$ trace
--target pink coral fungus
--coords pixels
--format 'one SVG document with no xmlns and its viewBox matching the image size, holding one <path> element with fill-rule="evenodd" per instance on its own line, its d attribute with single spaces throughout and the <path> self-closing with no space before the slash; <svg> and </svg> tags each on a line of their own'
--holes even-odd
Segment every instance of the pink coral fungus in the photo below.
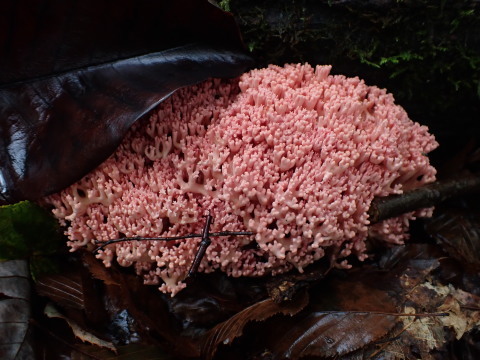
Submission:
<svg viewBox="0 0 480 360">
<path fill-rule="evenodd" d="M 54 206 L 54 214 L 68 227 L 66 231 L 72 251 L 99 239 L 104 241 L 124 236 L 169 236 L 201 233 L 205 215 L 209 213 L 215 218 L 210 231 L 252 231 L 254 236 L 213 238 L 199 269 L 202 273 L 219 269 L 233 276 L 256 276 L 280 273 L 293 267 L 299 270 L 324 256 L 328 247 L 340 266 L 347 266 L 344 257 L 354 253 L 362 260 L 365 256 L 365 240 L 369 232 L 367 211 L 374 196 L 384 196 L 420 186 L 435 179 L 435 172 L 426 155 L 438 145 L 427 128 L 411 121 L 401 107 L 394 104 L 393 96 L 376 87 L 368 86 L 360 79 L 330 74 L 331 66 L 288 65 L 284 67 L 272 66 L 244 74 L 238 81 L 213 80 L 179 90 L 155 110 L 150 118 L 136 124 L 115 153 L 100 166 L 77 183 L 46 200 Z M 97 255 L 108 267 L 115 258 L 121 266 L 134 265 L 147 284 L 160 284 L 160 290 L 174 294 L 185 286 L 183 282 L 200 242 L 199 238 L 169 242 L 131 241 L 109 245 Z M 371 232 L 389 242 L 400 243 L 405 237 L 410 215 L 371 226 Z"/>
</svg>

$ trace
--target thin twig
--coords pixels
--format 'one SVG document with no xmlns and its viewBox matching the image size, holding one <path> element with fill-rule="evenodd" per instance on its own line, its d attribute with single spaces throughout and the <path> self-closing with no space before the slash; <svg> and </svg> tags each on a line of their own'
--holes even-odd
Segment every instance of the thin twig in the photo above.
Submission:
<svg viewBox="0 0 480 360">
<path fill-rule="evenodd" d="M 111 244 L 124 242 L 131 241 L 163 241 L 168 242 L 178 240 L 182 240 L 192 238 L 202 238 L 202 234 L 193 233 L 188 235 L 168 237 L 138 237 L 140 236 L 132 237 L 124 237 L 116 239 L 105 241 L 95 240 L 95 244 L 102 244 L 94 250 L 94 253 L 102 249 Z M 252 232 L 238 232 L 225 231 L 221 232 L 208 233 L 208 237 L 233 236 L 249 236 L 255 234 Z"/>
</svg>

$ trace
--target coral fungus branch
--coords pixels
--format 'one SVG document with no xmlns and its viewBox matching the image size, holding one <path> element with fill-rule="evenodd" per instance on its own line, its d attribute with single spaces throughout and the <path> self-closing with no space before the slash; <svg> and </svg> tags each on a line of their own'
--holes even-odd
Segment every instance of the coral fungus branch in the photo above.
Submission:
<svg viewBox="0 0 480 360">
<path fill-rule="evenodd" d="M 369 234 L 393 244 L 400 244 L 407 238 L 408 220 L 430 214 L 426 209 L 371 226 L 367 213 L 373 198 L 405 192 L 435 181 L 436 172 L 425 155 L 437 147 L 437 143 L 426 127 L 411 121 L 402 107 L 395 105 L 392 95 L 359 79 L 330 74 L 331 66 L 296 65 L 252 70 L 237 80 L 212 80 L 178 91 L 158 107 L 147 121 L 135 124 L 117 151 L 97 169 L 69 188 L 46 199 L 61 223 L 67 226 L 68 244 L 74 250 L 87 246 L 94 239 L 105 240 L 97 257 L 108 267 L 114 259 L 122 266 L 135 266 L 136 272 L 144 277 L 146 284 L 159 284 L 161 291 L 175 294 L 186 286 L 184 282 L 198 249 L 198 241 L 180 241 L 171 246 L 162 242 L 197 237 L 204 230 L 201 216 L 206 213 L 215 214 L 215 231 L 242 230 L 254 233 L 254 237 L 214 237 L 206 231 L 212 243 L 198 270 L 202 272 L 223 271 L 232 276 L 259 276 L 284 273 L 295 267 L 300 272 L 309 265 L 325 257 L 337 267 L 349 267 L 346 258 L 352 255 L 362 260 L 366 258 L 366 239 Z M 147 237 L 173 235 L 173 239 L 158 238 L 154 243 L 143 241 L 137 235 Z M 112 240 L 119 232 L 130 238 Z"/>
<path fill-rule="evenodd" d="M 402 214 L 422 208 L 432 207 L 451 198 L 480 190 L 480 174 L 470 175 L 465 176 L 461 176 L 446 180 L 433 183 L 404 193 L 400 195 L 392 195 L 380 198 L 375 198 L 372 202 L 368 211 L 369 217 L 371 223 L 377 223 L 383 220 L 398 216 Z"/>
</svg>

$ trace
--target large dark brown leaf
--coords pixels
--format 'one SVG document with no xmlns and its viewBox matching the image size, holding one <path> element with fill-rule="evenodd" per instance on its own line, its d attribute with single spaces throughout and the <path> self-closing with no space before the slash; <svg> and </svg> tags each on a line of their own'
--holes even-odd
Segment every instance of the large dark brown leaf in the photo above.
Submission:
<svg viewBox="0 0 480 360">
<path fill-rule="evenodd" d="M 252 61 L 242 53 L 241 41 L 232 17 L 204 0 L 118 1 L 107 3 L 92 0 L 78 1 L 30 0 L 19 2 L 13 0 L 0 3 L 0 203 L 14 202 L 23 199 L 34 199 L 59 190 L 75 181 L 96 166 L 112 153 L 132 123 L 178 88 L 199 82 L 210 77 L 234 77 L 244 72 Z"/>
<path fill-rule="evenodd" d="M 235 23 L 230 15 L 203 0 L 177 0 L 173 1 L 159 0 L 155 1 L 143 0 L 134 1 L 120 0 L 109 2 L 90 0 L 77 1 L 73 0 L 60 1 L 52 0 L 3 0 L 0 5 L 0 50 L 2 54 L 0 61 L 0 83 L 5 84 L 32 80 L 35 77 L 47 77 L 85 67 L 161 51 L 194 42 L 202 41 L 212 45 L 227 46 L 233 49 L 242 48 Z"/>
<path fill-rule="evenodd" d="M 296 316 L 290 319 L 275 319 L 270 325 L 273 329 L 266 338 L 270 351 L 279 359 L 289 358 L 296 359 L 306 356 L 318 356 L 323 357 L 342 356 L 366 346 L 386 335 L 395 325 L 397 321 L 394 315 L 396 311 L 395 300 L 384 286 L 389 287 L 395 280 L 380 273 L 375 269 L 365 267 L 364 271 L 348 270 L 348 277 L 344 277 L 342 272 L 332 272 L 330 277 L 323 281 L 321 286 L 311 289 L 310 293 L 311 299 L 309 306 Z"/>
</svg>

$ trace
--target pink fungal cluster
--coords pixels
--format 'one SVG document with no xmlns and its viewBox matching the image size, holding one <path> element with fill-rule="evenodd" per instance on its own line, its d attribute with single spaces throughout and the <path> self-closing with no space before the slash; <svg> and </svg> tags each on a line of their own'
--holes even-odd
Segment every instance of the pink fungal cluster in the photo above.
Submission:
<svg viewBox="0 0 480 360">
<path fill-rule="evenodd" d="M 233 276 L 256 276 L 280 273 L 293 268 L 300 270 L 324 256 L 327 249 L 339 266 L 348 266 L 344 258 L 351 254 L 365 258 L 365 241 L 369 232 L 389 242 L 400 243 L 405 239 L 409 219 L 416 215 L 428 215 L 425 211 L 369 226 L 367 212 L 373 197 L 399 193 L 433 181 L 436 174 L 426 155 L 438 145 L 427 128 L 411 121 L 405 112 L 385 90 L 366 85 L 361 79 L 330 74 L 331 66 L 285 65 L 250 71 L 234 81 L 212 80 L 180 90 L 160 105 L 149 118 L 136 124 L 115 153 L 98 168 L 67 189 L 46 199 L 54 208 L 54 214 L 66 226 L 71 250 L 92 245 L 95 239 L 104 241 L 124 236 L 169 236 L 201 233 L 205 215 L 209 213 L 215 218 L 210 231 L 252 231 L 254 236 L 214 237 L 199 268 L 203 273 L 219 269 Z M 185 286 L 183 282 L 201 241 L 197 238 L 172 242 L 129 241 L 110 245 L 97 255 L 108 267 L 114 259 L 122 266 L 134 265 L 147 284 L 160 284 L 160 290 L 174 295 Z"/>
</svg>

